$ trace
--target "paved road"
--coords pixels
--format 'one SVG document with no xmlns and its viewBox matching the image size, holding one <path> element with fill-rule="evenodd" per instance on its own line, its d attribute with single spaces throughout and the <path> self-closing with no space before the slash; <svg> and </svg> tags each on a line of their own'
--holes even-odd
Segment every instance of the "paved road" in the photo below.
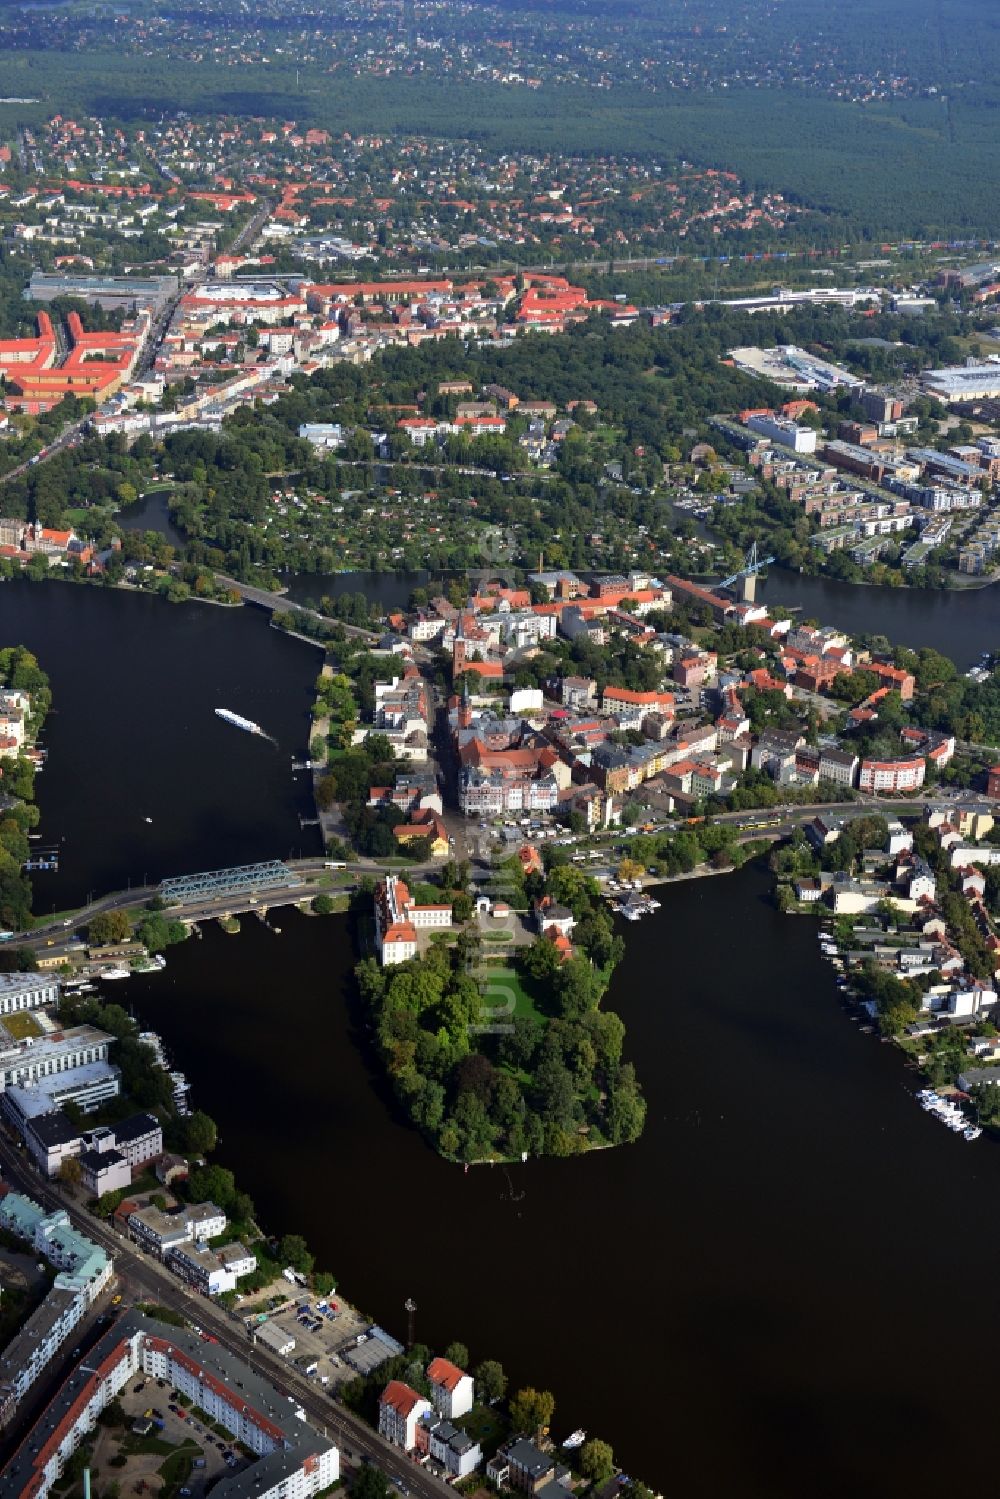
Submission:
<svg viewBox="0 0 1000 1499">
<path fill-rule="evenodd" d="M 243 600 L 273 612 L 292 612 L 331 625 L 341 625 L 346 634 L 376 642 L 380 637 L 380 632 L 349 625 L 334 617 L 326 616 L 316 610 L 296 602 L 285 595 L 244 583 L 222 574 L 215 574 L 215 581 L 218 586 L 232 589 L 239 593 Z"/>
<path fill-rule="evenodd" d="M 755 832 L 786 835 L 820 813 L 828 812 L 849 819 L 877 812 L 899 815 L 918 815 L 929 804 L 946 803 L 948 799 L 937 789 L 906 799 L 861 796 L 846 802 L 822 802 L 718 814 L 710 819 L 713 823 L 736 825 L 778 816 L 782 820 L 768 829 L 745 829 L 750 840 Z M 189 905 L 168 907 L 167 917 L 194 922 L 300 902 L 322 892 L 308 887 L 261 888 L 249 892 L 254 896 L 221 896 Z M 31 931 L 20 936 L 17 943 L 35 946 L 70 936 L 99 913 L 145 906 L 158 892 L 159 887 L 147 885 L 107 894 L 84 906 L 70 917 L 52 922 L 40 921 Z M 484 863 L 478 824 L 446 811 L 446 822 L 457 838 L 451 856 Z M 344 873 L 370 876 L 392 872 L 374 859 L 362 858 L 345 863 Z M 320 874 L 326 869 L 323 855 L 312 858 L 285 860 L 289 868 L 304 876 Z M 668 832 L 684 826 L 684 819 L 654 817 L 654 832 Z M 440 866 L 434 861 L 406 865 L 407 876 L 429 873 Z M 988 811 L 995 805 L 985 797 L 963 793 L 956 801 L 980 804 Z M 620 830 L 608 835 L 620 839 Z"/>
<path fill-rule="evenodd" d="M 230 254 L 239 254 L 245 246 L 252 243 L 260 233 L 274 206 L 273 202 L 266 200 L 261 200 L 259 208 L 253 217 L 235 237 L 229 249 Z"/>
<path fill-rule="evenodd" d="M 226 914 L 245 913 L 281 905 L 295 904 L 325 891 L 307 885 L 291 887 L 259 887 L 245 895 L 224 895 L 200 902 L 165 907 L 167 918 L 188 921 L 210 920 Z M 20 936 L 18 942 L 37 946 L 39 939 L 64 938 L 81 927 L 85 927 L 94 916 L 103 912 L 132 909 L 144 906 L 159 893 L 159 886 L 145 885 L 110 893 L 86 904 L 71 916 L 53 921 L 40 920 L 31 931 Z M 374 859 L 364 858 L 346 863 L 342 872 L 357 875 L 375 875 L 393 872 Z M 303 876 L 322 874 L 327 867 L 323 857 L 284 860 L 290 869 Z M 406 875 L 422 874 L 439 867 L 434 861 L 406 864 Z"/>
<path fill-rule="evenodd" d="M 190 1291 L 156 1260 L 145 1254 L 111 1228 L 82 1210 L 55 1185 L 44 1180 L 5 1136 L 0 1136 L 0 1166 L 7 1181 L 50 1209 L 63 1208 L 78 1227 L 113 1257 L 126 1301 L 152 1301 L 170 1308 L 201 1328 L 298 1400 L 313 1423 L 338 1444 L 348 1461 L 370 1456 L 389 1477 L 402 1482 L 420 1499 L 441 1499 L 450 1489 L 381 1438 L 364 1421 L 260 1345 L 250 1345 L 239 1323 L 210 1301 Z"/>
</svg>

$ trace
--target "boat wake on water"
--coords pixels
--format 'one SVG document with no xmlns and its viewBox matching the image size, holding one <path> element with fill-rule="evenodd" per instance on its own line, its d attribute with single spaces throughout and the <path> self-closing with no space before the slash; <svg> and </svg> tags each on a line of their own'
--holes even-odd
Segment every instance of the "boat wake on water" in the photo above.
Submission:
<svg viewBox="0 0 1000 1499">
<path fill-rule="evenodd" d="M 277 739 L 263 730 L 259 724 L 225 708 L 216 708 L 214 711 L 216 715 L 231 725 L 243 731 L 266 740 L 277 747 L 278 743 Z"/>
</svg>

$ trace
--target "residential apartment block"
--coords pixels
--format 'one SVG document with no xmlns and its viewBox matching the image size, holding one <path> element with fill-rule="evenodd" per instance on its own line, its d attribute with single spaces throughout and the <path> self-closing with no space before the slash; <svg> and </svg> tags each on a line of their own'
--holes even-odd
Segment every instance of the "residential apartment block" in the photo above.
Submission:
<svg viewBox="0 0 1000 1499">
<path fill-rule="evenodd" d="M 428 1401 L 403 1382 L 392 1379 L 382 1393 L 379 1403 L 378 1432 L 394 1445 L 410 1452 L 416 1447 L 417 1427 L 423 1416 L 431 1414 L 432 1409 Z"/>
<path fill-rule="evenodd" d="M 452 1421 L 471 1410 L 474 1402 L 474 1382 L 471 1376 L 443 1357 L 437 1357 L 428 1366 L 427 1377 L 430 1384 L 432 1405 L 439 1416 L 445 1417 Z"/>
<path fill-rule="evenodd" d="M 33 1200 L 12 1192 L 0 1201 L 0 1227 L 27 1244 L 34 1253 L 43 1257 L 58 1270 L 50 1293 L 0 1356 L 0 1420 L 6 1419 L 52 1360 L 60 1346 L 82 1319 L 112 1278 L 112 1265 L 105 1252 L 73 1228 L 64 1210 L 48 1214 Z M 0 1492 L 9 1493 L 0 1479 Z"/>
<path fill-rule="evenodd" d="M 127 1222 L 131 1236 L 142 1247 L 162 1258 L 173 1248 L 188 1243 L 205 1241 L 223 1234 L 227 1225 L 227 1218 L 223 1211 L 211 1203 L 184 1206 L 176 1214 L 168 1214 L 155 1207 L 137 1209 L 129 1214 Z"/>
<path fill-rule="evenodd" d="M 101 1414 L 137 1375 L 165 1381 L 202 1410 L 254 1456 L 250 1464 L 220 1481 L 227 1499 L 311 1499 L 335 1485 L 340 1475 L 339 1450 L 302 1418 L 285 1396 L 248 1364 L 216 1342 L 206 1343 L 196 1334 L 129 1311 L 114 1324 L 63 1381 L 0 1475 L 0 1489 L 7 1499 L 47 1499 L 64 1472 L 68 1459 L 93 1432 Z"/>
<path fill-rule="evenodd" d="M 861 791 L 903 792 L 916 790 L 923 785 L 926 771 L 926 762 L 923 756 L 912 756 L 896 760 L 886 761 L 863 759 L 860 766 L 858 785 Z"/>
</svg>

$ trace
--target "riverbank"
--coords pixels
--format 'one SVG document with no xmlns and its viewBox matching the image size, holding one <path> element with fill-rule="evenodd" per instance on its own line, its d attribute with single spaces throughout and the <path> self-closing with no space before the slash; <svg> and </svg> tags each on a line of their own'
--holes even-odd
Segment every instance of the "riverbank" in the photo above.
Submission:
<svg viewBox="0 0 1000 1499">
<path fill-rule="evenodd" d="M 164 1122 L 167 1149 L 200 1152 L 187 1181 L 165 1193 L 151 1176 L 128 1189 L 121 1189 L 86 1205 L 98 1217 L 109 1220 L 127 1195 L 143 1206 L 165 1195 L 171 1208 L 179 1201 L 198 1202 L 209 1196 L 230 1218 L 226 1232 L 245 1243 L 258 1262 L 255 1270 L 239 1279 L 239 1294 L 229 1290 L 214 1299 L 251 1330 L 253 1322 L 267 1320 L 292 1336 L 303 1336 L 292 1315 L 301 1315 L 300 1290 L 334 1308 L 334 1320 L 319 1336 L 330 1341 L 321 1361 L 329 1373 L 323 1380 L 329 1395 L 368 1416 L 367 1403 L 361 1399 L 361 1381 L 353 1375 L 352 1349 L 368 1337 L 375 1319 L 356 1310 L 361 1303 L 344 1300 L 343 1280 L 319 1268 L 306 1237 L 284 1230 L 273 1236 L 261 1225 L 268 1220 L 246 1192 L 243 1174 L 204 1160 L 221 1149 L 214 1120 L 201 1111 L 179 1117 L 175 1108 Z M 108 1011 L 101 1002 L 79 994 L 68 1001 L 67 1019 L 72 1023 L 84 1020 L 99 1026 L 118 1022 L 121 1043 L 133 1046 L 138 1039 L 139 1022 L 127 1019 L 115 1003 Z M 157 1033 L 146 1029 L 141 1034 L 154 1039 L 156 1053 L 147 1050 L 137 1072 L 133 1064 L 133 1084 L 149 1092 L 158 1074 L 171 1065 Z M 489 1403 L 488 1430 L 506 1436 L 512 1432 L 502 1395 L 508 1380 L 500 1370 L 500 1395 Z M 378 1390 L 391 1378 L 415 1378 L 399 1345 L 394 1356 L 372 1377 Z M 470 1369 L 486 1360 L 473 1361 L 465 1350 L 446 1355 L 459 1358 Z M 186 1052 L 171 1047 L 174 1057 L 186 1067 Z M 477 1434 L 483 1435 L 483 1418 L 473 1412 Z M 125 1097 L 115 1107 L 115 1118 L 131 1101 Z M 486 1413 L 486 1400 L 480 1391 L 477 1402 Z M 484 1454 L 484 1460 L 494 1453 L 496 1438 Z M 416 1356 L 426 1363 L 430 1349 Z M 133 985 L 141 990 L 144 981 L 137 977 Z M 282 1283 L 294 1280 L 297 1290 Z"/>
<path fill-rule="evenodd" d="M 3 720 L 4 756 L 3 762 L 4 812 L 0 828 L 0 908 L 4 927 L 3 941 L 31 927 L 34 896 L 30 873 L 58 870 L 60 851 L 59 842 L 43 845 L 37 830 L 41 815 L 35 801 L 35 781 L 47 761 L 47 752 L 37 743 L 53 704 L 49 678 L 32 653 L 21 645 L 0 648 L 0 716 Z"/>
<path fill-rule="evenodd" d="M 669 1477 L 693 1491 L 791 1499 L 801 1492 L 801 1464 L 787 1451 L 789 1421 L 815 1424 L 841 1484 L 870 1499 L 886 1484 L 946 1473 L 963 1400 L 927 1389 L 916 1354 L 927 1328 L 909 1315 L 924 1267 L 901 1253 L 926 1218 L 972 1213 L 986 1234 L 1000 1215 L 987 1171 L 914 1106 L 899 1052 L 875 1045 L 844 1020 L 831 970 L 821 959 L 813 925 L 785 921 L 773 907 L 770 876 L 754 865 L 719 883 L 688 880 L 667 891 L 660 911 L 631 933 L 608 998 L 627 1026 L 626 1055 L 638 1064 L 650 1107 L 644 1134 L 634 1147 L 463 1173 L 430 1151 L 394 1101 L 353 993 L 348 923 L 285 921 L 280 939 L 249 922 L 237 938 L 213 933 L 170 954 L 170 976 L 129 982 L 127 996 L 141 1018 L 161 1033 L 220 1126 L 216 1156 L 253 1195 L 261 1220 L 301 1233 L 348 1294 L 397 1336 L 405 1335 L 404 1301 L 417 1301 L 416 1337 L 438 1348 L 459 1335 L 473 1355 L 500 1358 L 512 1381 L 552 1388 L 561 1431 L 577 1425 L 610 1438 L 626 1470 L 656 1476 L 664 1490 L 664 1429 L 670 1439 Z M 663 1430 L 650 1428 L 655 1402 L 594 1378 L 594 1370 L 619 1348 L 624 1327 L 639 1324 L 656 1348 L 652 1368 L 676 1390 Z M 346 1230 L 345 1205 L 359 1203 L 421 1244 L 421 1254 L 371 1254 L 370 1235 Z M 538 1273 L 537 1245 L 561 1238 L 588 1203 L 588 1254 L 563 1257 L 557 1277 Z M 962 1316 L 972 1315 L 977 1289 L 958 1273 L 971 1243 L 953 1234 L 940 1247 Z M 899 1299 L 844 1269 L 874 1253 L 897 1266 Z M 453 1254 L 456 1220 L 489 1227 L 488 1296 L 481 1256 Z M 890 1417 L 899 1399 L 930 1424 L 920 1463 Z M 591 1315 L 594 1262 L 616 1289 L 614 1315 Z M 723 1445 L 710 1440 L 720 1400 L 732 1433 Z M 866 1337 L 874 1344 L 873 1360 L 858 1366 L 855 1350 Z M 989 1359 L 983 1349 L 971 1361 L 984 1375 Z M 205 1026 L 205 994 L 211 994 L 213 1025 Z M 844 1205 L 830 1222 L 830 1192 Z M 917 1162 L 924 1191 L 912 1190 Z"/>
</svg>

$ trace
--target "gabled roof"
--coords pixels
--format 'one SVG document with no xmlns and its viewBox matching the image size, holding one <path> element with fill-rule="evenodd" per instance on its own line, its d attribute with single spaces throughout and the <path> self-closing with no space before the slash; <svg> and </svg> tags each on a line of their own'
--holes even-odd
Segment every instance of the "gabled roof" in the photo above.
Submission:
<svg viewBox="0 0 1000 1499">
<path fill-rule="evenodd" d="M 465 1372 L 447 1359 L 437 1356 L 429 1365 L 427 1371 L 427 1377 L 432 1383 L 437 1384 L 450 1391 L 454 1391 L 462 1379 L 466 1377 Z"/>
<path fill-rule="evenodd" d="M 390 1406 L 402 1417 L 407 1418 L 424 1398 L 402 1381 L 391 1380 L 380 1397 L 380 1404 L 384 1406 Z"/>
</svg>

